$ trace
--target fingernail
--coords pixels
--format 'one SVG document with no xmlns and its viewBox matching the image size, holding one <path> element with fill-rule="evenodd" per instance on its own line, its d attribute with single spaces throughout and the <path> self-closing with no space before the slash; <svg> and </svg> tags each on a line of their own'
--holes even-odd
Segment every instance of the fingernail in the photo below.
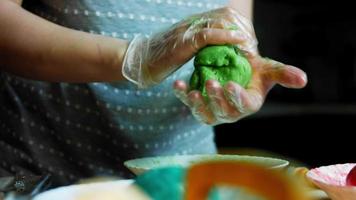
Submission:
<svg viewBox="0 0 356 200">
<path fill-rule="evenodd" d="M 303 77 L 301 77 L 305 84 L 306 83 L 308 82 L 307 76 L 304 72 L 302 76 Z"/>
<path fill-rule="evenodd" d="M 210 79 L 206 81 L 207 86 L 210 87 L 215 87 L 219 86 L 219 82 L 213 79 Z"/>
</svg>

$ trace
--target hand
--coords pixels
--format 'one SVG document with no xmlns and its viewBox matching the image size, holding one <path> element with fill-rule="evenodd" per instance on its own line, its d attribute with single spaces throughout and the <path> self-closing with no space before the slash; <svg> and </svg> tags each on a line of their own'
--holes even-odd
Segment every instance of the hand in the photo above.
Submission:
<svg viewBox="0 0 356 200">
<path fill-rule="evenodd" d="M 176 96 L 185 104 L 191 108 L 193 114 L 198 120 L 208 124 L 215 125 L 223 123 L 231 123 L 258 111 L 261 107 L 269 91 L 275 84 L 279 84 L 285 87 L 292 88 L 301 88 L 305 86 L 307 82 L 307 76 L 303 71 L 295 67 L 288 65 L 269 59 L 261 57 L 258 52 L 257 47 L 258 43 L 253 28 L 252 23 L 245 18 L 238 17 L 242 23 L 234 24 L 237 29 L 242 31 L 245 36 L 245 40 L 229 44 L 235 44 L 244 51 L 246 56 L 250 63 L 253 71 L 252 78 L 246 89 L 236 83 L 230 82 L 223 86 L 213 79 L 206 82 L 206 87 L 208 99 L 204 99 L 200 91 L 190 91 L 189 86 L 183 81 L 179 80 L 175 82 L 174 87 Z"/>
<path fill-rule="evenodd" d="M 200 91 L 190 91 L 188 85 L 183 81 L 177 80 L 174 85 L 174 89 L 177 97 L 184 103 L 191 108 L 193 114 L 198 120 L 208 124 L 215 125 L 223 123 L 230 123 L 235 122 L 242 118 L 254 113 L 260 109 L 268 92 L 276 83 L 289 88 L 301 88 L 305 86 L 307 82 L 306 74 L 301 70 L 295 67 L 257 56 L 258 57 L 250 57 L 249 61 L 253 69 L 252 79 L 246 89 L 233 82 L 230 82 L 224 86 L 221 86 L 216 80 L 210 80 L 206 82 L 206 87 L 209 100 L 204 99 Z"/>
<path fill-rule="evenodd" d="M 156 34 L 150 37 L 145 37 L 141 35 L 136 36 L 131 42 L 127 50 L 122 67 L 122 72 L 125 78 L 143 88 L 159 83 L 168 76 L 192 58 L 198 50 L 208 45 L 231 44 L 240 44 L 240 48 L 249 52 L 257 52 L 256 46 L 257 46 L 252 26 L 250 22 L 234 10 L 230 8 L 221 8 L 212 11 L 192 16 L 174 25 L 167 30 Z M 228 30 L 234 28 L 238 26 L 238 30 Z"/>
</svg>

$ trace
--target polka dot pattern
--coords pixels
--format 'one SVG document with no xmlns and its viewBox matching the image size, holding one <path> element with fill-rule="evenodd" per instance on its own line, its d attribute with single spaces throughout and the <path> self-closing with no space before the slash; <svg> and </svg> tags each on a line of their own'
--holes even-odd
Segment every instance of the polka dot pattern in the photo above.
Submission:
<svg viewBox="0 0 356 200">
<path fill-rule="evenodd" d="M 202 7 L 209 9 L 215 9 L 221 7 L 221 4 L 209 3 L 207 3 L 205 4 L 199 1 L 191 1 L 173 0 L 144 0 L 147 2 L 157 4 L 166 4 L 181 7 L 191 7 L 204 8 Z"/>
<path fill-rule="evenodd" d="M 32 170 L 39 172 L 52 174 L 58 184 L 68 184 L 89 176 L 100 175 L 112 175 L 129 177 L 127 169 L 122 165 L 123 161 L 138 157 L 162 155 L 210 153 L 215 152 L 214 139 L 211 127 L 205 126 L 193 119 L 188 108 L 178 101 L 172 90 L 172 84 L 177 79 L 188 80 L 193 70 L 191 61 L 170 76 L 160 85 L 144 90 L 139 90 L 128 82 L 76 84 L 68 83 L 52 83 L 33 81 L 17 77 L 1 72 L 0 81 L 2 90 L 0 94 L 0 152 L 7 152 L 8 156 L 15 159 L 1 159 L 0 167 L 12 173 L 27 173 Z M 60 3 L 52 0 L 44 0 L 47 11 L 41 6 L 32 9 L 36 14 L 52 22 L 78 30 L 100 35 L 129 40 L 137 34 L 142 34 L 148 37 L 157 30 L 170 26 L 183 18 L 194 13 L 216 8 L 224 4 L 224 0 L 204 0 L 200 1 L 184 0 L 132 0 L 123 2 L 101 1 L 102 6 L 92 5 L 86 5 L 86 0 L 64 0 Z M 133 11 L 140 6 L 146 8 L 139 13 Z M 168 12 L 157 12 L 157 8 Z M 22 144 L 17 147 L 11 144 Z M 111 26 L 114 22 L 118 26 Z M 119 5 L 106 6 L 113 4 Z"/>
</svg>

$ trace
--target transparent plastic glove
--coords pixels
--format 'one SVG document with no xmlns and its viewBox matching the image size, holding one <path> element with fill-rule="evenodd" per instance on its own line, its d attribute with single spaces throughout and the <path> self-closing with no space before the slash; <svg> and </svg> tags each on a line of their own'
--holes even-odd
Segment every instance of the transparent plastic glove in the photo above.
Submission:
<svg viewBox="0 0 356 200">
<path fill-rule="evenodd" d="M 125 78 L 143 88 L 159 83 L 176 70 L 192 58 L 198 50 L 208 45 L 231 44 L 238 44 L 242 50 L 250 52 L 257 52 L 253 28 L 247 19 L 231 8 L 221 8 L 212 11 L 192 16 L 174 25 L 167 30 L 148 37 L 141 35 L 136 36 L 130 43 L 125 56 L 122 68 L 122 73 Z M 239 30 L 228 30 L 235 29 L 236 26 Z"/>
<path fill-rule="evenodd" d="M 221 86 L 216 80 L 210 80 L 206 82 L 207 93 L 209 100 L 204 99 L 200 91 L 189 91 L 189 86 L 184 81 L 178 80 L 174 83 L 174 88 L 176 95 L 180 100 L 191 108 L 193 114 L 198 120 L 208 124 L 215 125 L 223 123 L 231 123 L 256 112 L 260 109 L 268 92 L 276 83 L 289 88 L 301 88 L 305 86 L 307 82 L 306 74 L 301 70 L 293 66 L 287 65 L 271 60 L 259 57 L 256 57 L 249 60 L 253 69 L 253 74 L 252 79 L 246 89 L 233 82 L 230 82 L 224 86 Z"/>
<path fill-rule="evenodd" d="M 292 88 L 301 88 L 305 86 L 307 82 L 307 76 L 303 71 L 295 67 L 288 65 L 266 58 L 261 57 L 258 53 L 257 48 L 257 40 L 255 36 L 252 40 L 251 38 L 254 34 L 253 28 L 250 28 L 246 31 L 252 31 L 247 34 L 249 39 L 243 45 L 239 44 L 238 47 L 244 51 L 247 58 L 251 65 L 253 73 L 250 83 L 244 88 L 234 82 L 230 82 L 223 86 L 219 84 L 219 82 L 212 80 L 206 81 L 206 87 L 208 99 L 203 98 L 201 92 L 196 90 L 190 91 L 188 84 L 181 80 L 177 80 L 174 85 L 175 94 L 182 102 L 191 108 L 193 114 L 198 120 L 208 124 L 215 125 L 225 123 L 231 123 L 258 111 L 262 105 L 266 96 L 269 91 L 275 84 L 279 84 L 285 87 Z M 246 27 L 252 27 L 252 25 L 246 25 Z M 238 30 L 242 28 L 237 25 Z"/>
</svg>

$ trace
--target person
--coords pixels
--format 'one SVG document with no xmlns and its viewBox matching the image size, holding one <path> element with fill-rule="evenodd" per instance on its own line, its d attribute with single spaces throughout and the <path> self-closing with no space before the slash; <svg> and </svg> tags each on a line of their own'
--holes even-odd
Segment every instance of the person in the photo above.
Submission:
<svg viewBox="0 0 356 200">
<path fill-rule="evenodd" d="M 216 153 L 213 129 L 212 125 L 234 122 L 257 111 L 261 106 L 269 90 L 277 83 L 290 88 L 303 88 L 307 81 L 305 73 L 298 68 L 261 57 L 258 53 L 257 42 L 251 21 L 252 1 L 241 0 L 205 0 L 201 1 L 175 0 L 142 0 L 118 1 L 64 0 L 60 1 L 38 0 L 25 0 L 22 5 L 21 0 L 0 0 L 0 64 L 1 68 L 0 115 L 0 150 L 1 154 L 0 169 L 0 176 L 50 174 L 54 186 L 71 184 L 83 178 L 94 176 L 118 176 L 127 178 L 131 175 L 123 165 L 124 160 L 148 156 L 189 154 L 205 154 Z M 193 69 L 191 60 L 197 51 L 206 45 L 231 44 L 238 45 L 245 53 L 253 69 L 252 80 L 246 89 L 232 82 L 223 86 L 213 80 L 207 81 L 207 90 L 210 101 L 206 102 L 199 91 L 190 91 L 187 82 Z M 237 26 L 237 30 L 225 29 L 231 25 Z"/>
</svg>

